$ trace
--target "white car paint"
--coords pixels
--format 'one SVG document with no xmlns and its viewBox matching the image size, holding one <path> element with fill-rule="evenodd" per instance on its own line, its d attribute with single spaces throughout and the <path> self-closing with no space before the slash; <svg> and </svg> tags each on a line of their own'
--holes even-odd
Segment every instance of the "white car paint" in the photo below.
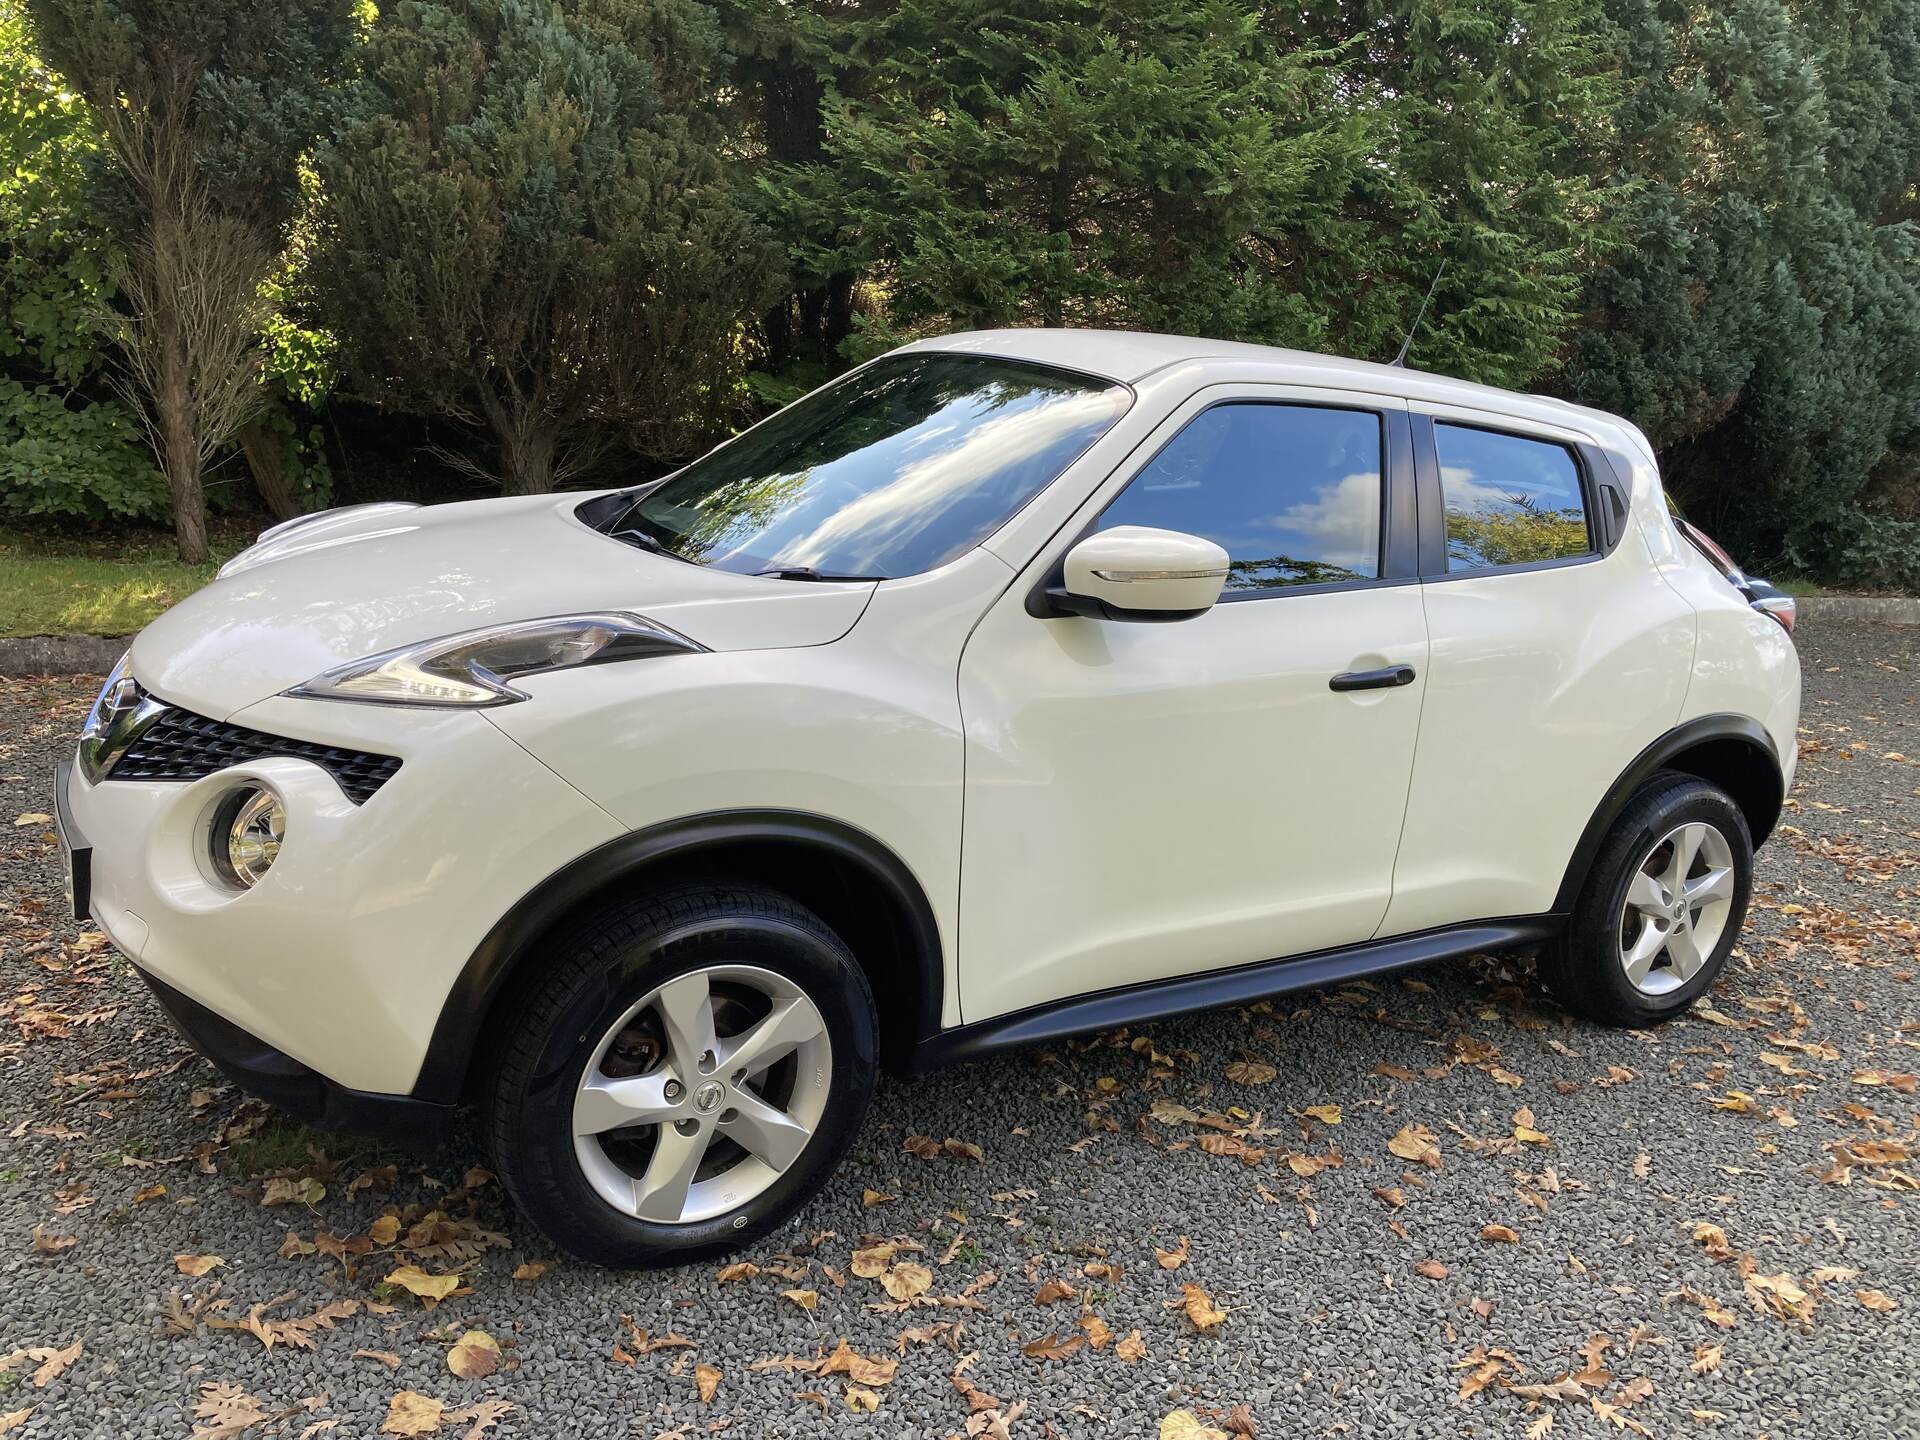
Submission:
<svg viewBox="0 0 1920 1440">
<path fill-rule="evenodd" d="M 342 1086 L 397 1095 L 412 1089 L 443 1006 L 482 938 L 544 879 L 619 835 L 730 808 L 798 810 L 853 826 L 897 857 L 924 892 L 942 944 L 940 1023 L 955 1027 L 1082 994 L 1482 919 L 1547 911 L 1600 797 L 1642 749 L 1684 719 L 1728 712 L 1763 723 L 1791 774 L 1799 677 L 1790 642 L 1676 537 L 1644 436 L 1617 416 L 1400 369 L 1254 346 L 1109 332 L 997 330 L 907 346 L 1024 359 L 1108 377 L 1132 388 L 1129 409 L 1060 475 L 964 555 L 925 573 L 882 581 L 808 584 L 721 572 L 642 552 L 583 525 L 578 494 L 345 511 L 276 536 L 141 633 L 131 673 L 163 702 L 273 734 L 402 757 L 401 771 L 363 806 L 348 804 L 323 770 L 301 759 L 264 759 L 187 783 L 73 777 L 64 800 L 92 845 L 93 912 L 119 947 L 156 977 Z M 1029 596 L 1162 441 L 1219 398 L 1369 406 L 1603 447 L 1631 470 L 1627 532 L 1607 557 L 1564 567 L 1261 596 L 1167 625 L 1029 614 Z M 463 712 L 290 696 L 284 692 L 345 661 L 498 621 L 622 610 L 666 624 L 707 651 L 553 671 L 515 682 L 526 702 Z M 205 860 L 207 815 L 219 795 L 250 778 L 277 789 L 289 810 L 283 856 L 255 890 L 225 889 Z M 1416 678 L 1397 688 L 1331 694 L 1330 674 L 1405 664 Z"/>
</svg>

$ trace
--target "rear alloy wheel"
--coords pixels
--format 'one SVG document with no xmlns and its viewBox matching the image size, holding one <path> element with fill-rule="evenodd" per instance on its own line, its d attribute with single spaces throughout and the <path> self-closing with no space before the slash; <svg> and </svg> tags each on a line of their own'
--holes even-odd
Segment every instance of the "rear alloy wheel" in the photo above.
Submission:
<svg viewBox="0 0 1920 1440">
<path fill-rule="evenodd" d="M 672 1264 L 713 1256 L 751 1241 L 785 1220 L 832 1175 L 853 1139 L 874 1085 L 878 1025 L 867 979 L 842 941 L 817 917 L 772 890 L 716 882 L 621 904 L 592 917 L 556 948 L 547 968 L 505 1007 L 485 1127 L 505 1187 L 556 1245 L 586 1260 L 615 1265 Z"/>
<path fill-rule="evenodd" d="M 1697 777 L 1668 773 L 1650 779 L 1624 808 L 1596 856 L 1564 932 L 1540 953 L 1541 979 L 1565 1006 L 1586 1018 L 1610 1025 L 1636 1027 L 1655 1024 L 1687 1010 L 1713 983 L 1738 937 L 1751 888 L 1752 849 L 1744 814 L 1723 790 Z"/>
</svg>

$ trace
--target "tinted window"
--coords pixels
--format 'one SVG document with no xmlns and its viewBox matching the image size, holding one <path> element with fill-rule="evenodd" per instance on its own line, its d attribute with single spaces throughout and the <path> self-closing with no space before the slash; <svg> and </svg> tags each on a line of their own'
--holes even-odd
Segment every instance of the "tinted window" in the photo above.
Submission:
<svg viewBox="0 0 1920 1440">
<path fill-rule="evenodd" d="M 1577 467 L 1571 452 L 1561 445 L 1438 422 L 1434 428 L 1445 505 L 1449 572 L 1542 561 L 1587 553 L 1590 549 L 1587 515 Z"/>
<path fill-rule="evenodd" d="M 1125 386 L 1036 365 L 942 352 L 887 358 L 794 405 L 670 477 L 609 525 L 611 533 L 635 531 L 689 562 L 745 573 L 805 567 L 830 576 L 893 577 L 933 569 L 970 549 L 1050 482 L 1119 417 L 1131 399 Z"/>
<path fill-rule="evenodd" d="M 1100 519 L 1097 529 L 1138 524 L 1198 535 L 1220 544 L 1231 558 L 1227 590 L 1254 590 L 1365 579 L 1378 577 L 1382 499 L 1382 438 L 1379 417 L 1369 412 L 1254 403 L 1219 405 L 1194 418 L 1131 482 Z"/>
</svg>

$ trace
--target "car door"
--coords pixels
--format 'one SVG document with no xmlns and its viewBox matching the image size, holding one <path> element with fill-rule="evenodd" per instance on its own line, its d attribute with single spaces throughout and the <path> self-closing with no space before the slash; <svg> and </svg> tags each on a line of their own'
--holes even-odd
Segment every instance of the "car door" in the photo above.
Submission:
<svg viewBox="0 0 1920 1440">
<path fill-rule="evenodd" d="M 968 1022 L 1068 997 L 1367 940 L 1385 915 L 1420 714 L 1427 643 L 1416 564 L 1409 422 L 1405 402 L 1386 396 L 1250 385 L 1208 388 L 1182 405 L 1098 491 L 978 625 L 963 654 L 958 678 L 967 754 L 959 935 L 961 1008 Z M 1226 548 L 1233 568 L 1219 604 L 1196 618 L 1162 624 L 1029 613 L 1029 596 L 1057 578 L 1062 556 L 1083 535 L 1124 524 L 1201 534 Z M 1334 690 L 1334 677 L 1408 667 L 1412 678 L 1387 688 Z"/>
<path fill-rule="evenodd" d="M 1692 613 L 1651 567 L 1619 474 L 1589 437 L 1544 421 L 1416 400 L 1411 405 L 1419 480 L 1423 585 L 1431 644 L 1420 738 L 1390 909 L 1381 934 L 1394 935 L 1476 920 L 1549 913 L 1577 840 L 1609 786 L 1645 745 L 1676 722 L 1686 690 L 1695 640 Z"/>
</svg>

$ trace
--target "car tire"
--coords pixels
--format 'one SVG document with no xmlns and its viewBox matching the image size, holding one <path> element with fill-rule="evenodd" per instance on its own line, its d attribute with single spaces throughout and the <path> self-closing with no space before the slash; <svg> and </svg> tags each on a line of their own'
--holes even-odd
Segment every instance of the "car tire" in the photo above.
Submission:
<svg viewBox="0 0 1920 1440">
<path fill-rule="evenodd" d="M 625 1268 L 675 1264 L 709 1258 L 753 1241 L 786 1220 L 832 1176 L 855 1137 L 875 1083 L 878 1026 L 872 991 L 852 952 L 820 918 L 774 891 L 755 886 L 717 883 L 679 888 L 606 908 L 568 932 L 529 983 L 507 998 L 483 1105 L 483 1129 L 504 1187 L 556 1246 L 583 1260 Z M 755 1064 L 791 1041 L 779 1057 L 743 1081 L 728 1057 Z"/>
<path fill-rule="evenodd" d="M 1713 985 L 1740 933 L 1751 891 L 1753 850 L 1744 812 L 1722 789 L 1691 775 L 1664 773 L 1652 778 L 1631 797 L 1601 845 L 1564 931 L 1542 950 L 1537 963 L 1542 982 L 1561 1003 L 1581 1017 L 1610 1026 L 1640 1028 L 1658 1024 L 1686 1011 Z"/>
</svg>

